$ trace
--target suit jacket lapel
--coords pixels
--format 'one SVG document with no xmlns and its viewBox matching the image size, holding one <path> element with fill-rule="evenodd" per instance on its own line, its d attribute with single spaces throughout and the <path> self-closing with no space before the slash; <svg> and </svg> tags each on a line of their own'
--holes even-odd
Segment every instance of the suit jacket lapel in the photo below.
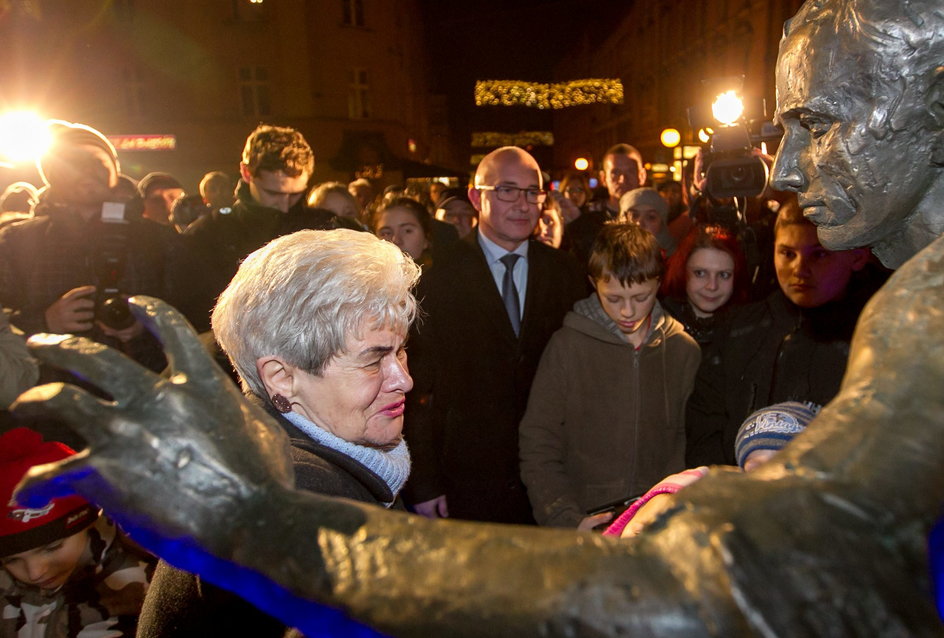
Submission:
<svg viewBox="0 0 944 638">
<path fill-rule="evenodd" d="M 528 258 L 528 274 L 524 308 L 520 333 L 524 334 L 527 328 L 532 325 L 539 311 L 536 307 L 539 300 L 545 297 L 545 287 L 553 283 L 547 281 L 547 255 L 540 249 L 539 242 L 529 239 Z"/>
<path fill-rule="evenodd" d="M 472 232 L 463 240 L 472 245 L 472 252 L 474 257 L 469 265 L 469 275 L 475 283 L 474 289 L 478 298 L 482 305 L 484 314 L 492 320 L 496 328 L 505 336 L 513 340 L 517 340 L 512 326 L 499 291 L 496 285 L 485 254 L 480 245 L 477 238 L 477 232 Z"/>
</svg>

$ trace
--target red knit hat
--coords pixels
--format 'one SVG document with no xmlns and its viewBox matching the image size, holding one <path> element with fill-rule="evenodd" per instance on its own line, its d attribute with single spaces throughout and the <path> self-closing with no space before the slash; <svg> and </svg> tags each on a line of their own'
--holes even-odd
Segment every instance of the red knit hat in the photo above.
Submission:
<svg viewBox="0 0 944 638">
<path fill-rule="evenodd" d="M 0 558 L 33 549 L 82 531 L 98 518 L 99 510 L 81 497 L 74 495 L 54 499 L 44 506 L 37 508 L 29 508 L 17 504 L 12 495 L 17 485 L 31 467 L 61 460 L 75 454 L 74 450 L 61 443 L 51 441 L 45 442 L 39 433 L 24 427 L 19 427 L 0 435 L 0 518 Z"/>
</svg>

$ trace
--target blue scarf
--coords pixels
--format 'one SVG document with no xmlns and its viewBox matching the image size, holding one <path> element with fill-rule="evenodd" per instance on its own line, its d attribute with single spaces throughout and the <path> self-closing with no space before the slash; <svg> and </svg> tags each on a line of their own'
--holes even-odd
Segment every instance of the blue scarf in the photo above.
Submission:
<svg viewBox="0 0 944 638">
<path fill-rule="evenodd" d="M 405 441 L 401 439 L 398 445 L 390 450 L 386 451 L 353 443 L 340 438 L 316 425 L 300 414 L 293 412 L 283 413 L 284 417 L 314 441 L 343 454 L 359 462 L 380 477 L 393 493 L 394 499 L 385 505 L 390 507 L 409 476 L 411 464 L 410 454 Z"/>
</svg>

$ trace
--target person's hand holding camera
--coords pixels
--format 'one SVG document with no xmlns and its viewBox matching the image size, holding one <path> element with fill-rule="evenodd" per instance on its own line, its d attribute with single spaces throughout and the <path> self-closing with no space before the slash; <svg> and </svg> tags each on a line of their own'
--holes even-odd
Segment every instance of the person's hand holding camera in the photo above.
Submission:
<svg viewBox="0 0 944 638">
<path fill-rule="evenodd" d="M 46 325 L 50 333 L 60 334 L 84 332 L 92 328 L 94 313 L 94 297 L 97 287 L 90 285 L 75 288 L 67 292 L 46 309 L 45 314 Z"/>
<path fill-rule="evenodd" d="M 131 326 L 123 329 L 115 329 L 110 327 L 101 321 L 96 320 L 95 325 L 101 332 L 105 336 L 117 339 L 120 343 L 126 343 L 139 336 L 144 333 L 144 327 L 139 321 L 135 321 Z"/>
</svg>

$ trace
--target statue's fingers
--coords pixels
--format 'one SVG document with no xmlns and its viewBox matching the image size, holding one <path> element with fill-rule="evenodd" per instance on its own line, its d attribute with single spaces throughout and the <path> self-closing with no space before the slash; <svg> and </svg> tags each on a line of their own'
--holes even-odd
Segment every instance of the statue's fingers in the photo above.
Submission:
<svg viewBox="0 0 944 638">
<path fill-rule="evenodd" d="M 89 456 L 89 451 L 87 450 L 59 462 L 33 467 L 21 481 L 15 492 L 15 498 L 18 503 L 28 507 L 41 507 L 52 499 L 80 492 L 77 483 L 95 471 Z"/>
<path fill-rule="evenodd" d="M 77 387 L 61 383 L 53 383 L 32 388 L 18 397 L 11 408 L 15 415 L 26 417 L 54 417 L 65 422 L 93 447 L 103 445 L 109 441 L 110 433 L 107 424 L 111 417 L 112 406 L 94 397 L 87 392 Z"/>
<path fill-rule="evenodd" d="M 130 298 L 129 303 L 136 317 L 162 344 L 171 369 L 175 373 L 184 373 L 191 379 L 199 383 L 208 381 L 214 384 L 228 378 L 206 351 L 194 329 L 183 315 L 171 305 L 157 298 L 141 295 Z"/>
<path fill-rule="evenodd" d="M 29 339 L 28 345 L 33 355 L 44 362 L 69 371 L 99 387 L 112 396 L 120 404 L 126 404 L 132 401 L 151 388 L 160 380 L 158 376 L 117 351 L 101 344 L 82 337 L 67 335 L 38 334 Z"/>
</svg>

